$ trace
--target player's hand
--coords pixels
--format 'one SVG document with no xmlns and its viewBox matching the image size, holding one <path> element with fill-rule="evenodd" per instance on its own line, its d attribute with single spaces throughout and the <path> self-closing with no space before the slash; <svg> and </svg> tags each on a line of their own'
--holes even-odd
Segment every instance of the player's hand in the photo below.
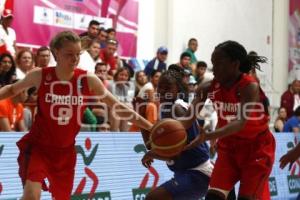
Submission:
<svg viewBox="0 0 300 200">
<path fill-rule="evenodd" d="M 289 168 L 290 171 L 292 164 L 296 161 L 298 157 L 296 152 L 295 149 L 291 149 L 293 150 L 288 151 L 288 153 L 287 153 L 280 158 L 280 168 L 283 169 L 284 169 L 287 164 L 290 163 Z"/>
<path fill-rule="evenodd" d="M 206 141 L 206 133 L 204 129 L 202 128 L 200 128 L 200 134 L 192 141 L 187 145 L 184 147 L 183 151 L 184 151 L 194 148 L 203 143 Z"/>
<path fill-rule="evenodd" d="M 141 161 L 144 167 L 149 168 L 153 162 L 153 157 L 151 155 L 151 151 L 148 151 L 143 157 Z"/>
</svg>

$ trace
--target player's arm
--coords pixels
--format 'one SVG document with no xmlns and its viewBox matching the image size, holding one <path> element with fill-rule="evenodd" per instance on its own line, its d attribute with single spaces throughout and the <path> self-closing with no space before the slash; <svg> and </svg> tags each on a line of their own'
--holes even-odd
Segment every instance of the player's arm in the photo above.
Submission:
<svg viewBox="0 0 300 200">
<path fill-rule="evenodd" d="M 152 128 L 152 124 L 126 105 L 122 103 L 118 100 L 106 89 L 101 81 L 96 75 L 92 74 L 88 74 L 88 83 L 90 91 L 95 95 L 99 96 L 103 102 L 107 104 L 118 116 L 123 117 L 129 119 L 133 123 L 134 123 L 141 128 L 142 128 L 149 131 Z"/>
<path fill-rule="evenodd" d="M 17 82 L 13 84 L 7 85 L 1 88 L 0 91 L 0 100 L 15 96 L 16 95 L 28 88 L 31 87 L 35 86 L 38 89 L 41 81 L 41 69 L 37 69 L 31 71 L 26 75 L 24 79 L 20 80 Z"/>
<path fill-rule="evenodd" d="M 141 161 L 143 165 L 147 168 L 149 168 L 151 165 L 153 161 L 153 159 L 155 159 L 165 161 L 169 161 L 173 159 L 171 158 L 163 157 L 156 154 L 151 150 L 147 152 L 143 157 Z"/>
<path fill-rule="evenodd" d="M 192 102 L 187 112 L 186 113 L 184 118 L 180 120 L 183 125 L 185 128 L 186 129 L 190 128 L 195 120 L 202 109 L 208 96 L 208 92 L 211 85 L 211 82 L 207 82 L 203 84 L 201 84 L 199 85 L 195 93 L 195 97 Z"/>
<path fill-rule="evenodd" d="M 185 149 L 189 149 L 199 145 L 200 144 L 207 140 L 211 140 L 225 137 L 236 133 L 242 129 L 245 125 L 248 119 L 250 119 L 252 112 L 255 108 L 254 109 L 255 104 L 259 103 L 259 88 L 257 83 L 250 83 L 250 84 L 243 88 L 240 92 L 241 100 L 241 104 L 237 120 L 233 121 L 229 123 L 223 127 L 218 129 L 213 132 L 206 134 L 204 130 L 202 128 L 203 133 L 205 134 L 201 134 L 186 147 Z M 262 113 L 264 113 L 264 108 L 262 104 L 261 105 Z"/>
<path fill-rule="evenodd" d="M 290 165 L 296 161 L 300 156 L 300 143 L 298 143 L 298 145 L 287 153 L 280 158 L 280 168 L 283 169 L 289 162 L 290 164 Z"/>
</svg>

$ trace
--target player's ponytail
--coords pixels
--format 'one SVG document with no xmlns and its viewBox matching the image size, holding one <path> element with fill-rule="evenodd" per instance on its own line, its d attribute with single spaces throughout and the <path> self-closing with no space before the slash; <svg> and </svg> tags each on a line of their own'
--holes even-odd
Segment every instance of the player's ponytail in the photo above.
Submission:
<svg viewBox="0 0 300 200">
<path fill-rule="evenodd" d="M 240 71 L 244 73 L 248 73 L 254 68 L 260 70 L 261 70 L 260 67 L 259 63 L 265 63 L 267 62 L 267 58 L 262 56 L 258 56 L 256 52 L 251 51 L 246 57 L 244 61 L 241 63 L 240 67 Z"/>
<path fill-rule="evenodd" d="M 239 70 L 244 73 L 249 73 L 252 68 L 260 69 L 259 63 L 266 63 L 267 59 L 266 57 L 259 56 L 254 52 L 250 52 L 248 55 L 246 50 L 242 45 L 235 41 L 226 41 L 216 46 L 215 50 L 220 50 L 224 52 L 232 61 L 238 61 L 240 62 L 240 66 Z"/>
</svg>

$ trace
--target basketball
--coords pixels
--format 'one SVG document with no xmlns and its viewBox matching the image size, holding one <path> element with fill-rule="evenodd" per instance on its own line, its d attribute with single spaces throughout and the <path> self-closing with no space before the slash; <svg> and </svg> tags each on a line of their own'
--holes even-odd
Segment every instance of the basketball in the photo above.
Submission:
<svg viewBox="0 0 300 200">
<path fill-rule="evenodd" d="M 164 119 L 155 124 L 151 132 L 150 139 L 151 143 L 151 147 L 152 149 L 157 155 L 165 157 L 172 157 L 179 154 L 183 149 L 186 144 L 187 138 L 187 134 L 185 129 L 182 124 L 178 121 L 171 119 L 167 118 L 169 119 Z"/>
</svg>

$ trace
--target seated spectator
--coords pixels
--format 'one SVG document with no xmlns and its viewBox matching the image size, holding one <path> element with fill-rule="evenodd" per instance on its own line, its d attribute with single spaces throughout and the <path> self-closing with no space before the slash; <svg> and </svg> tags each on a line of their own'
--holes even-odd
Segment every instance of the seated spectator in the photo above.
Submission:
<svg viewBox="0 0 300 200">
<path fill-rule="evenodd" d="M 93 114 L 92 110 L 88 107 L 87 107 L 84 113 L 83 118 L 83 125 L 81 126 L 84 128 L 80 130 L 82 131 L 96 131 L 97 123 L 97 119 L 95 115 Z"/>
<path fill-rule="evenodd" d="M 90 38 L 91 39 L 96 39 L 98 36 L 100 28 L 100 24 L 99 22 L 95 20 L 91 20 L 89 23 L 87 32 L 84 32 L 79 35 L 80 37 L 84 37 L 86 36 Z"/>
<path fill-rule="evenodd" d="M 300 105 L 295 111 L 293 116 L 287 120 L 285 124 L 284 125 L 283 132 L 290 132 L 299 133 L 300 131 Z"/>
<path fill-rule="evenodd" d="M 134 96 L 135 98 L 138 94 L 140 90 L 147 82 L 147 78 L 144 72 L 144 71 L 141 70 L 141 71 L 136 72 L 135 75 L 135 92 Z"/>
<path fill-rule="evenodd" d="M 98 131 L 101 132 L 110 132 L 111 126 L 110 128 L 110 123 L 108 122 L 101 124 L 98 126 Z"/>
<path fill-rule="evenodd" d="M 26 91 L 24 91 L 19 94 L 18 95 L 11 98 L 5 99 L 0 101 L 0 131 L 26 131 L 26 128 L 24 124 L 24 120 L 23 115 L 24 109 L 22 105 L 22 104 L 26 99 Z"/>
<path fill-rule="evenodd" d="M 33 54 L 30 50 L 26 49 L 22 50 L 17 54 L 16 60 L 17 66 L 16 73 L 17 79 L 23 79 L 28 72 L 34 68 L 33 55 Z"/>
<path fill-rule="evenodd" d="M 101 59 L 99 58 L 100 46 L 99 41 L 95 39 L 91 40 L 90 38 L 84 37 L 82 39 L 82 54 L 80 55 L 80 59 L 78 65 L 78 67 L 89 72 L 94 73 L 96 63 L 101 62 Z"/>
<path fill-rule="evenodd" d="M 143 86 L 140 90 L 137 96 L 138 97 L 143 99 L 149 102 L 157 102 L 157 98 L 156 100 L 155 95 L 157 88 L 159 79 L 162 73 L 160 71 L 156 70 L 153 70 L 150 76 L 150 81 Z"/>
<path fill-rule="evenodd" d="M 12 28 L 11 27 L 13 19 L 13 15 L 11 10 L 9 9 L 4 9 L 3 12 L 1 16 L 0 35 L 0 43 L 4 44 L 5 45 L 1 45 L 0 50 L 1 55 L 3 53 L 8 52 L 14 57 L 15 57 L 16 49 L 16 34 L 14 29 Z"/>
<path fill-rule="evenodd" d="M 185 52 L 181 54 L 179 63 L 177 65 L 183 68 L 183 69 L 187 69 L 191 71 L 192 72 L 193 72 L 191 67 L 190 65 L 191 55 L 189 53 Z"/>
<path fill-rule="evenodd" d="M 196 80 L 198 85 L 201 84 L 202 84 L 211 80 L 212 79 L 206 76 L 207 64 L 203 61 L 198 61 L 196 66 L 195 77 Z"/>
<path fill-rule="evenodd" d="M 101 62 L 100 62 L 96 64 L 95 69 L 95 73 L 97 77 L 101 80 L 106 88 L 108 88 L 109 82 L 108 83 L 107 72 L 107 65 L 105 63 Z"/>
<path fill-rule="evenodd" d="M 295 79 L 289 87 L 288 90 L 283 93 L 281 97 L 281 102 L 280 107 L 284 107 L 286 109 L 287 113 L 287 117 L 290 118 L 295 110 L 300 104 L 300 100 L 299 96 L 300 90 L 300 81 Z"/>
<path fill-rule="evenodd" d="M 198 47 L 198 43 L 197 39 L 193 38 L 189 39 L 188 43 L 188 47 L 185 52 L 189 54 L 190 54 L 190 58 L 191 58 L 190 62 L 193 72 L 195 72 L 196 65 L 197 63 L 197 59 L 195 55 L 196 50 L 197 52 Z"/>
<path fill-rule="evenodd" d="M 38 96 L 36 87 L 31 87 L 33 88 L 29 88 L 27 92 L 28 97 L 26 101 L 23 103 L 24 109 L 24 118 L 25 126 L 27 129 L 28 130 L 30 129 L 33 122 L 36 114 L 37 112 L 37 100 Z"/>
<path fill-rule="evenodd" d="M 5 85 L 10 84 L 16 79 L 15 75 L 16 71 L 16 68 L 14 60 L 11 54 L 5 53 L 0 55 L 0 67 L 2 71 L 1 70 L 0 79 L 0 87 L 1 87 Z"/>
<path fill-rule="evenodd" d="M 46 46 L 43 46 L 39 48 L 36 53 L 36 67 L 48 67 L 49 65 L 51 53 L 50 49 Z"/>
<path fill-rule="evenodd" d="M 100 50 L 99 56 L 102 61 L 103 62 L 109 65 L 108 73 L 109 77 L 107 78 L 111 79 L 114 74 L 116 73 L 117 69 L 117 60 L 114 55 L 117 51 L 118 46 L 118 42 L 115 40 L 110 39 L 106 41 L 106 46 L 105 48 Z"/>
<path fill-rule="evenodd" d="M 107 39 L 108 37 L 108 35 L 105 29 L 103 28 L 101 28 L 99 32 L 98 38 L 99 44 L 100 42 L 100 47 L 101 49 L 105 48 Z"/>
<path fill-rule="evenodd" d="M 159 102 L 157 96 L 157 89 L 159 80 L 161 75 L 161 71 L 155 70 L 151 72 L 150 81 L 143 86 L 140 90 L 136 97 L 134 98 L 132 103 L 135 110 L 137 112 L 142 116 L 146 118 L 148 121 L 153 122 L 153 123 L 157 121 L 158 117 L 158 106 Z M 130 129 L 131 132 L 136 132 L 141 130 L 134 124 L 133 124 Z"/>
<path fill-rule="evenodd" d="M 109 28 L 106 30 L 107 34 L 107 39 L 110 40 L 111 39 L 112 40 L 116 40 L 116 30 L 113 28 Z"/>
<path fill-rule="evenodd" d="M 129 84 L 130 77 L 130 73 L 128 69 L 126 68 L 119 68 L 115 74 L 114 77 L 114 81 L 110 86 L 109 84 L 108 90 L 119 100 L 129 106 L 131 106 L 131 99 L 128 98 L 128 92 L 130 88 L 130 82 Z M 111 117 L 110 115 L 111 130 L 114 131 L 128 131 L 129 127 L 128 124 L 128 120 L 123 120 L 118 117 L 115 113 L 111 112 L 110 111 Z"/>
<path fill-rule="evenodd" d="M 144 70 L 146 75 L 149 77 L 153 70 L 158 70 L 162 72 L 166 71 L 166 64 L 165 62 L 167 58 L 168 53 L 168 49 L 167 48 L 162 46 L 157 49 L 156 57 L 151 60 L 146 66 Z"/>
<path fill-rule="evenodd" d="M 275 132 L 283 132 L 283 130 L 285 123 L 287 119 L 287 113 L 285 108 L 281 107 L 282 108 L 279 108 L 278 112 L 278 116 L 275 121 L 274 124 L 274 128 Z"/>
</svg>

